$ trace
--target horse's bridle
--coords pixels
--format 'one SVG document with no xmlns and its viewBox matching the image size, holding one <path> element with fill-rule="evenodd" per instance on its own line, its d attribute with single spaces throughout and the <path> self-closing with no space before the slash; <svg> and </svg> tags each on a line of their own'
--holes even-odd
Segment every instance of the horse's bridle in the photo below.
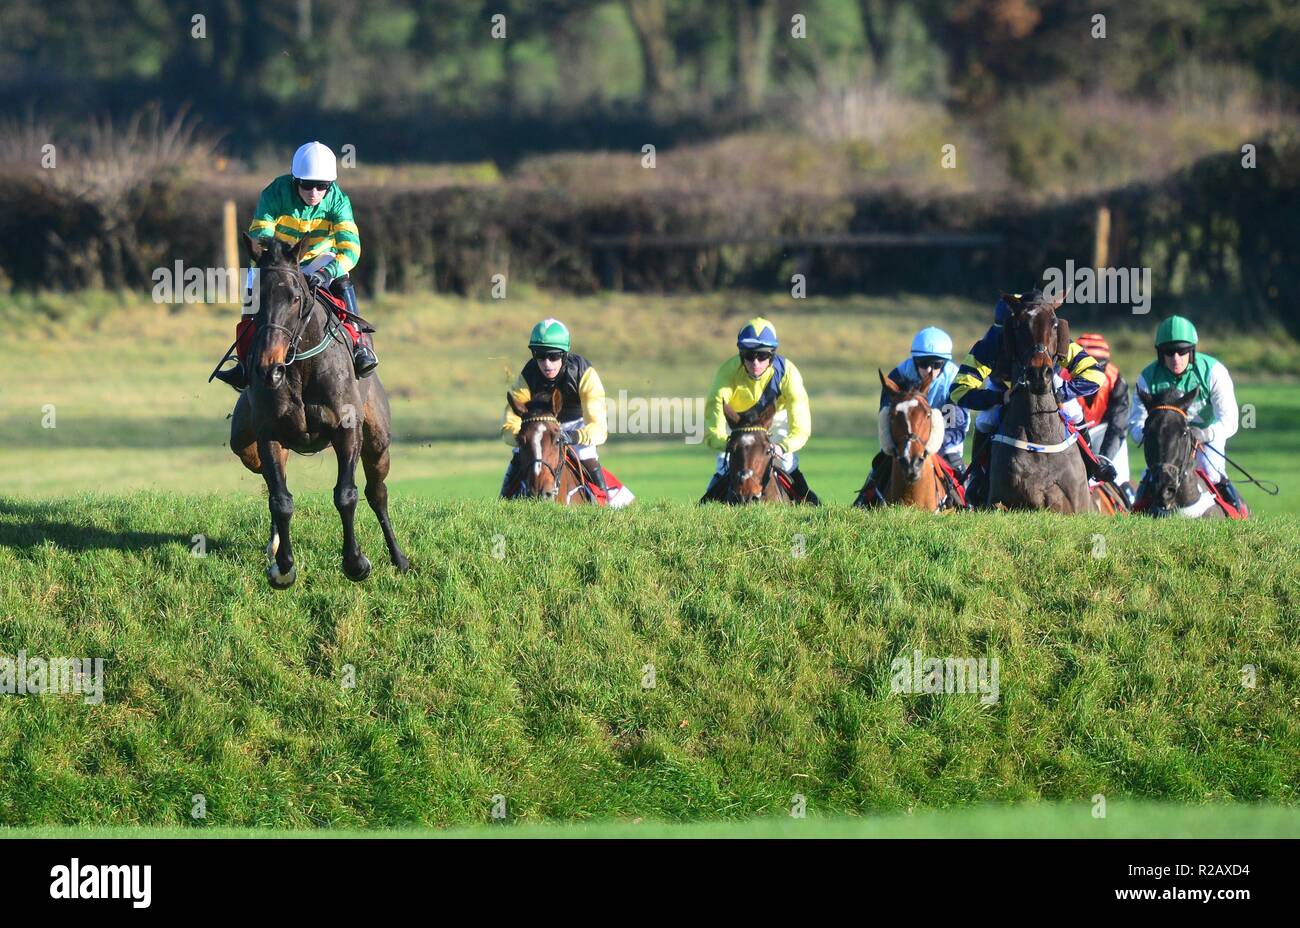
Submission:
<svg viewBox="0 0 1300 928">
<path fill-rule="evenodd" d="M 1191 431 L 1186 427 L 1191 415 L 1185 410 L 1177 406 L 1163 404 L 1147 408 L 1149 413 L 1161 410 L 1168 410 L 1178 413 L 1184 419 L 1184 428 L 1179 438 L 1185 437 L 1191 438 Z M 1174 486 L 1175 499 L 1181 489 L 1189 473 L 1194 473 L 1195 467 L 1180 466 L 1177 481 Z M 1194 439 L 1187 443 L 1189 446 L 1186 461 L 1193 461 L 1196 453 L 1196 443 Z"/>
<path fill-rule="evenodd" d="M 767 449 L 768 462 L 764 472 L 760 488 L 760 498 L 766 491 L 773 478 L 775 469 L 774 446 L 769 442 Z M 727 493 L 724 499 L 728 501 L 736 501 L 740 499 L 736 489 L 736 479 L 739 475 L 732 467 L 732 456 L 728 452 Z M 767 432 L 767 426 L 742 426 L 732 429 L 733 432 Z"/>
<path fill-rule="evenodd" d="M 1017 357 L 1012 357 L 1012 374 L 1014 378 L 1009 392 L 1014 395 L 1020 388 L 1029 386 L 1027 374 L 1033 360 L 1038 354 L 1044 354 L 1048 356 L 1049 365 L 1054 369 L 1055 365 L 1055 356 L 1052 350 L 1040 342 L 1036 342 L 1028 358 L 1023 362 Z M 1014 346 L 1014 330 L 1009 327 L 1008 331 L 1011 335 L 1013 348 Z M 1054 332 L 1059 324 L 1059 321 L 1054 321 Z M 1060 405 L 1058 400 L 1058 410 Z"/>
<path fill-rule="evenodd" d="M 287 327 L 276 323 L 264 322 L 260 324 L 259 329 L 280 329 L 289 335 L 289 351 L 283 364 L 287 368 L 296 361 L 308 358 L 319 352 L 332 339 L 336 338 L 335 327 L 332 323 L 332 316 L 328 312 L 325 327 L 325 337 L 320 345 L 306 353 L 299 353 L 301 339 L 317 302 L 314 294 L 306 283 L 300 268 L 274 267 L 258 268 L 258 273 L 275 272 L 292 274 L 298 281 L 304 282 L 299 286 L 300 293 L 305 289 L 305 308 L 300 311 L 298 319 L 299 323 L 296 333 Z"/>
<path fill-rule="evenodd" d="M 930 452 L 928 448 L 927 442 L 919 438 L 912 430 L 910 424 L 908 426 L 908 432 L 904 443 L 904 447 L 914 441 L 921 445 L 922 451 L 921 459 L 922 463 L 930 456 Z M 895 453 L 893 456 L 899 460 L 903 459 L 898 452 L 898 443 L 895 441 Z M 926 401 L 925 406 L 927 418 L 929 418 L 932 408 Z M 918 393 L 917 398 L 921 399 Z"/>
<path fill-rule="evenodd" d="M 567 439 L 563 430 L 561 428 L 557 442 L 560 451 L 558 468 L 542 458 L 536 460 L 549 470 L 555 483 L 557 499 L 561 482 L 561 472 L 565 465 Z M 526 425 L 537 422 L 554 422 L 559 424 L 559 419 L 552 415 L 534 415 L 523 417 L 520 422 L 521 428 Z"/>
</svg>

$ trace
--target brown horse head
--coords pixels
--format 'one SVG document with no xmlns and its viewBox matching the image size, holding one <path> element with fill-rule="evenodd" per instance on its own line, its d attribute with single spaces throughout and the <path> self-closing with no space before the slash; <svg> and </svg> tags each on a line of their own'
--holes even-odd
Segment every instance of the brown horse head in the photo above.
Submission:
<svg viewBox="0 0 1300 928">
<path fill-rule="evenodd" d="M 1011 309 L 1011 314 L 1003 329 L 1001 351 L 997 365 L 999 373 L 1012 380 L 1014 385 L 1027 384 L 1036 395 L 1052 391 L 1055 362 L 1066 357 L 1070 340 L 1068 321 L 1058 318 L 1057 311 L 1066 299 L 1065 293 L 1053 299 L 1046 296 L 1040 289 L 1023 295 L 1002 294 Z"/>
<path fill-rule="evenodd" d="M 752 408 L 741 414 L 736 413 L 729 404 L 724 404 L 723 411 L 730 430 L 726 452 L 728 456 L 727 487 L 727 502 L 756 503 L 763 498 L 777 498 L 781 492 L 774 473 L 773 447 L 768 432 L 775 417 L 776 405 L 774 400 L 762 409 Z"/>
<path fill-rule="evenodd" d="M 910 484 L 920 478 L 927 458 L 933 453 L 932 442 L 935 425 L 931 407 L 927 400 L 927 392 L 937 372 L 932 370 L 926 373 L 919 384 L 901 386 L 878 369 L 878 373 L 887 398 L 887 429 L 892 448 L 890 452 Z M 882 447 L 885 429 L 882 424 Z"/>
<path fill-rule="evenodd" d="M 1201 495 L 1194 470 L 1195 442 L 1190 431 L 1189 410 L 1198 395 L 1193 391 L 1184 393 L 1175 387 L 1170 387 L 1153 396 L 1139 387 L 1137 396 L 1149 412 L 1143 428 L 1143 447 L 1148 469 L 1155 475 L 1151 509 L 1152 515 L 1163 515 L 1195 501 Z"/>
<path fill-rule="evenodd" d="M 558 498 L 563 472 L 563 437 L 558 416 L 563 406 L 563 397 L 560 390 L 556 389 L 547 394 L 534 396 L 526 406 L 507 392 L 508 405 L 521 420 L 521 426 L 515 440 L 519 448 L 516 472 L 520 477 L 526 496 L 554 500 Z"/>
<path fill-rule="evenodd" d="M 291 245 L 274 238 L 263 241 L 246 235 L 252 256 L 256 260 L 259 307 L 256 317 L 257 335 L 249 355 L 252 365 L 250 380 L 255 376 L 263 378 L 267 387 L 277 389 L 283 384 L 293 339 L 303 327 L 303 323 L 313 304 L 313 296 L 300 267 L 300 262 L 308 247 L 306 235 Z"/>
</svg>

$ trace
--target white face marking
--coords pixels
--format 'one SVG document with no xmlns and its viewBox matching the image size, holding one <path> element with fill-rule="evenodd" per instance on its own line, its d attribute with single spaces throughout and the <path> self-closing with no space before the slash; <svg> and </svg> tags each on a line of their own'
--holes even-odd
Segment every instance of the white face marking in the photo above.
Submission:
<svg viewBox="0 0 1300 928">
<path fill-rule="evenodd" d="M 542 464 L 541 433 L 541 429 L 534 429 L 530 438 L 531 449 L 535 459 L 534 468 L 535 475 L 540 474 Z"/>
</svg>

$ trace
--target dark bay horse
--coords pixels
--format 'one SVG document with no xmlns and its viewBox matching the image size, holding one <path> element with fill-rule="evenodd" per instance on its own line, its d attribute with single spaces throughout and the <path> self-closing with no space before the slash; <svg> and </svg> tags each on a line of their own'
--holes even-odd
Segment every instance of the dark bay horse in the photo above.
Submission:
<svg viewBox="0 0 1300 928">
<path fill-rule="evenodd" d="M 1004 326 L 1002 347 L 992 379 L 1000 385 L 1005 376 L 1012 381 L 1011 396 L 1004 406 L 998 433 L 993 438 L 989 464 L 989 506 L 1018 509 L 1047 509 L 1063 513 L 1096 512 L 1082 457 L 1062 418 L 1054 384 L 1055 361 L 1066 357 L 1070 340 L 1068 323 L 1055 315 L 1065 297 L 1049 300 L 1037 289 L 1021 298 L 1004 293 L 1012 314 Z"/>
<path fill-rule="evenodd" d="M 1151 482 L 1145 494 L 1151 501 L 1146 511 L 1154 517 L 1177 515 L 1195 518 L 1224 518 L 1227 514 L 1217 503 L 1213 494 L 1196 472 L 1196 443 L 1191 433 L 1188 410 L 1197 398 L 1195 392 L 1184 393 L 1176 387 L 1170 387 L 1153 397 L 1144 390 L 1138 389 L 1139 399 L 1147 409 L 1148 416 L 1143 427 L 1143 448 L 1148 470 L 1147 481 Z"/>
<path fill-rule="evenodd" d="M 762 409 L 752 408 L 741 414 L 736 413 L 728 404 L 724 404 L 723 412 L 730 429 L 727 446 L 728 468 L 724 476 L 725 493 L 721 501 L 733 504 L 744 504 L 760 502 L 791 503 L 792 499 L 775 466 L 774 449 L 768 432 L 775 418 L 776 404 L 772 402 Z"/>
<path fill-rule="evenodd" d="M 516 439 L 518 457 L 513 471 L 516 487 L 507 488 L 508 498 L 525 497 L 559 502 L 564 505 L 590 504 L 594 502 L 592 492 L 588 490 L 579 464 L 564 438 L 559 418 L 563 405 L 563 396 L 560 390 L 552 390 L 549 395 L 534 396 L 526 406 L 507 392 L 507 403 L 522 422 Z"/>
<path fill-rule="evenodd" d="M 888 404 L 881 412 L 880 436 L 882 449 L 891 456 L 889 479 L 882 492 L 886 503 L 909 506 L 933 512 L 950 505 L 962 509 L 965 503 L 952 497 L 942 475 L 938 451 L 943 438 L 944 424 L 941 414 L 936 414 L 925 398 L 936 371 L 930 370 L 920 384 L 903 387 L 878 370 Z"/>
<path fill-rule="evenodd" d="M 386 391 L 376 374 L 358 381 L 353 371 L 350 338 L 340 327 L 333 313 L 318 303 L 299 265 L 307 243 L 306 235 L 294 246 L 273 239 L 267 244 L 248 238 L 258 271 L 259 301 L 255 332 L 248 354 L 248 386 L 239 397 L 232 417 L 231 448 L 248 469 L 265 477 L 271 518 L 267 576 L 272 587 L 285 590 L 297 579 L 290 533 L 293 503 L 286 481 L 287 452 L 312 453 L 334 446 L 339 473 L 333 496 L 343 527 L 342 570 L 350 580 L 365 581 L 373 568 L 358 545 L 353 529 L 357 497 L 355 469 L 359 458 L 366 472 L 366 499 L 377 516 L 394 566 L 403 573 L 410 566 L 396 539 L 388 514 L 386 482 L 392 421 Z"/>
</svg>

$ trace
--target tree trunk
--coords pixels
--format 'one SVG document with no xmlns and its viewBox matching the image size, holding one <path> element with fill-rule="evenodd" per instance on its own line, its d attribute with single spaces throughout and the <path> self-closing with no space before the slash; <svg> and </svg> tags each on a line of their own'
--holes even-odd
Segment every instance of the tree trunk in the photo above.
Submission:
<svg viewBox="0 0 1300 928">
<path fill-rule="evenodd" d="M 675 51 L 668 24 L 667 0 L 624 0 L 627 11 L 640 43 L 643 65 L 643 96 L 650 100 L 672 94 L 675 89 Z"/>
<path fill-rule="evenodd" d="M 733 65 L 734 87 L 738 101 L 745 109 L 755 109 L 761 105 L 766 92 L 774 35 L 776 8 L 775 0 L 733 0 L 735 15 L 735 35 Z"/>
</svg>

